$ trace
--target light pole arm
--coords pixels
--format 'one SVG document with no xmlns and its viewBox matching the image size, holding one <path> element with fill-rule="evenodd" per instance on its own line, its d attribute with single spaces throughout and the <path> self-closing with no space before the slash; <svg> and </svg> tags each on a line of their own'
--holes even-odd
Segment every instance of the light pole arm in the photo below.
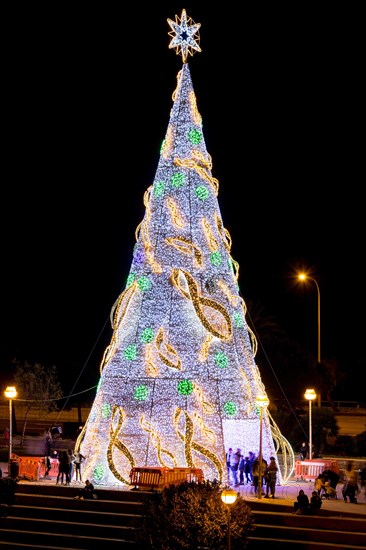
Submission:
<svg viewBox="0 0 366 550">
<path fill-rule="evenodd" d="M 320 289 L 317 281 L 313 278 L 310 279 L 315 283 L 317 289 L 318 307 L 318 355 L 317 360 L 318 358 L 318 363 L 321 363 L 321 319 L 320 294 Z"/>
</svg>

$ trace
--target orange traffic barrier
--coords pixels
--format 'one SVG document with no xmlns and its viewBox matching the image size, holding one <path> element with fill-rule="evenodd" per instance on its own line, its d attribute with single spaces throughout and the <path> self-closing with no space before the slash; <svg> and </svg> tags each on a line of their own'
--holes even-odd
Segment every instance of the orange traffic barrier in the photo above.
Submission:
<svg viewBox="0 0 366 550">
<path fill-rule="evenodd" d="M 150 490 L 154 490 L 158 488 L 162 474 L 163 468 L 158 468 L 152 467 L 150 468 L 132 468 L 130 474 L 130 484 L 134 486 L 134 490 L 137 490 L 141 488 L 149 488 Z"/>
<path fill-rule="evenodd" d="M 133 468 L 130 473 L 131 485 L 134 485 L 134 491 L 143 488 L 154 490 L 160 490 L 171 485 L 177 485 L 186 481 L 191 482 L 202 482 L 204 478 L 202 469 L 190 468 L 171 468 L 148 467 L 144 468 Z"/>
<path fill-rule="evenodd" d="M 26 479 L 33 481 L 39 481 L 41 464 L 42 461 L 42 457 L 36 457 L 18 456 L 14 455 L 14 461 L 19 462 L 19 466 L 18 477 Z"/>
<path fill-rule="evenodd" d="M 45 457 L 23 456 L 19 456 L 13 453 L 12 452 L 11 459 L 12 461 L 17 462 L 19 466 L 18 471 L 18 477 L 26 479 L 33 481 L 39 481 L 39 479 L 45 476 Z M 51 459 L 51 468 L 48 475 L 51 477 L 57 477 L 59 468 L 59 461 L 56 459 Z"/>
<path fill-rule="evenodd" d="M 296 461 L 295 464 L 295 473 L 296 477 L 300 478 L 307 481 L 311 481 L 316 479 L 323 471 L 328 470 L 336 471 L 339 475 L 339 466 L 337 461 L 330 460 L 312 459 L 314 460 Z"/>
</svg>

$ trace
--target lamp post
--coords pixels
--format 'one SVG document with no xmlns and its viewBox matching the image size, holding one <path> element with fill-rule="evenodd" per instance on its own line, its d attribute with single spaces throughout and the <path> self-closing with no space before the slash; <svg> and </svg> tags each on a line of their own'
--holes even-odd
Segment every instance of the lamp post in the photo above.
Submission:
<svg viewBox="0 0 366 550">
<path fill-rule="evenodd" d="M 262 497 L 262 435 L 263 413 L 263 409 L 269 405 L 269 401 L 267 397 L 263 395 L 257 397 L 255 402 L 259 406 L 260 410 L 260 423 L 259 446 L 259 465 L 258 488 L 258 492 L 257 496 L 260 500 Z"/>
<path fill-rule="evenodd" d="M 221 494 L 221 500 L 227 505 L 228 513 L 228 550 L 231 550 L 231 527 L 230 529 L 231 517 L 230 507 L 237 499 L 237 493 L 235 490 L 231 489 L 224 489 Z"/>
<path fill-rule="evenodd" d="M 13 386 L 8 386 L 5 391 L 5 395 L 9 400 L 9 444 L 8 467 L 8 477 L 10 477 L 11 469 L 12 444 L 12 400 L 16 397 L 17 393 L 16 388 Z"/>
<path fill-rule="evenodd" d="M 314 389 L 306 389 L 306 391 L 304 395 L 307 400 L 308 400 L 309 404 L 309 459 L 312 460 L 313 453 L 312 452 L 312 401 L 316 399 L 317 395 Z"/>
<path fill-rule="evenodd" d="M 301 281 L 305 281 L 308 279 L 314 282 L 316 286 L 317 292 L 317 359 L 319 365 L 321 362 L 321 321 L 320 310 L 321 312 L 320 305 L 320 289 L 317 280 L 303 272 L 298 274 L 298 279 Z M 318 400 L 318 406 L 321 407 L 321 395 L 319 391 Z"/>
</svg>

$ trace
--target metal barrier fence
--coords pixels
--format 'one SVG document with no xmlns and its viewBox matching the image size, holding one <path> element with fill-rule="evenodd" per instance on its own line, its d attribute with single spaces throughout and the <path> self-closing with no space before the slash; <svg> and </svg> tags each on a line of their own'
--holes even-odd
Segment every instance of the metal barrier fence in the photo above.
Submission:
<svg viewBox="0 0 366 550">
<path fill-rule="evenodd" d="M 202 482 L 204 478 L 202 469 L 190 468 L 183 468 L 145 467 L 133 468 L 130 473 L 130 485 L 134 485 L 134 490 L 137 490 L 141 488 L 152 490 L 161 490 L 172 485 L 176 485 L 186 481 L 191 482 Z"/>
<path fill-rule="evenodd" d="M 308 481 L 312 481 L 316 479 L 324 470 L 333 470 L 339 474 L 339 466 L 337 460 L 325 460 L 315 459 L 317 460 L 299 461 L 295 461 L 295 476 L 301 479 Z"/>
</svg>

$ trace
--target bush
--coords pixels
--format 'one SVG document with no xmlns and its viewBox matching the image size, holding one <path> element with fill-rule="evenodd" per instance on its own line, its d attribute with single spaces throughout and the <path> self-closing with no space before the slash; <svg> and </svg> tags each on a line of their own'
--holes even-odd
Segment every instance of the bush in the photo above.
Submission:
<svg viewBox="0 0 366 550">
<path fill-rule="evenodd" d="M 12 506 L 15 501 L 15 494 L 17 486 L 17 481 L 9 477 L 4 478 L 0 478 L 0 504 L 5 504 L 8 506 Z M 6 515 L 5 509 L 0 508 L 0 516 Z"/>
<path fill-rule="evenodd" d="M 157 550 L 203 549 L 216 550 L 227 549 L 228 523 L 228 513 L 226 505 L 222 502 L 221 497 L 222 488 L 218 482 L 205 481 L 201 483 L 185 482 L 179 485 L 173 485 L 148 497 L 145 502 L 145 513 L 143 529 L 140 531 L 141 541 L 149 541 L 152 549 Z M 232 550 L 243 550 L 247 544 L 247 532 L 254 530 L 254 519 L 250 508 L 238 494 L 238 500 L 230 507 L 231 523 L 231 540 Z"/>
</svg>

